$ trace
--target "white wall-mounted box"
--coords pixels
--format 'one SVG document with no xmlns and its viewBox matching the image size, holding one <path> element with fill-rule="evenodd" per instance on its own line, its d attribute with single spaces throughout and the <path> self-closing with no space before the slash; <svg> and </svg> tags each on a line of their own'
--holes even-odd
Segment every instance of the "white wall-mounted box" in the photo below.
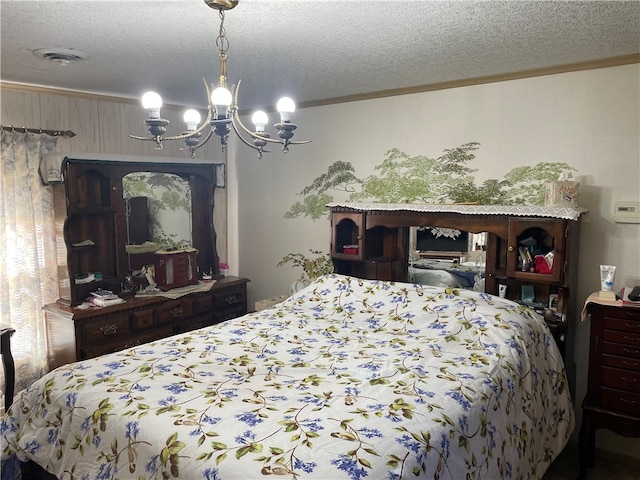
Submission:
<svg viewBox="0 0 640 480">
<path fill-rule="evenodd" d="M 614 221 L 617 223 L 640 223 L 640 202 L 616 202 L 614 209 Z"/>
</svg>

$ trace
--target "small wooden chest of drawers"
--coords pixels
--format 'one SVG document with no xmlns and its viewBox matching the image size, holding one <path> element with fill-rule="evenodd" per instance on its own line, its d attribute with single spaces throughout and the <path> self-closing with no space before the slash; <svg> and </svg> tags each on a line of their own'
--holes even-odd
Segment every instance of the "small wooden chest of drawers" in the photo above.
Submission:
<svg viewBox="0 0 640 480">
<path fill-rule="evenodd" d="M 600 428 L 605 428 L 623 436 L 640 437 L 640 308 L 633 306 L 625 308 L 620 301 L 618 305 L 608 305 L 590 302 L 587 307 L 591 317 L 588 378 L 587 393 L 583 402 L 583 416 L 580 434 L 580 479 L 586 479 L 588 463 L 594 460 L 595 431 Z"/>
<path fill-rule="evenodd" d="M 55 304 L 46 306 L 49 367 L 54 368 L 63 364 L 95 357 L 225 321 L 247 313 L 247 300 L 246 285 L 249 279 L 238 277 L 225 277 L 216 281 L 210 290 L 194 292 L 177 298 L 170 298 L 159 296 L 128 299 L 125 303 L 99 309 L 83 310 Z"/>
</svg>

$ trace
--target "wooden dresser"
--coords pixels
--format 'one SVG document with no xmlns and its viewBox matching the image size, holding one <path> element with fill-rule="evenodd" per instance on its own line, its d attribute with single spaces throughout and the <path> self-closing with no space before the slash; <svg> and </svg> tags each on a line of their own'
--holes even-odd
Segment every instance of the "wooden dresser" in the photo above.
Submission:
<svg viewBox="0 0 640 480">
<path fill-rule="evenodd" d="M 597 429 L 606 428 L 620 435 L 631 437 L 640 437 L 640 308 L 623 306 L 619 300 L 616 304 L 587 303 L 587 310 L 591 317 L 588 377 L 587 393 L 583 402 L 583 415 L 580 433 L 580 479 L 587 479 L 587 466 L 593 463 L 594 456 L 595 434 Z"/>
<path fill-rule="evenodd" d="M 169 298 L 162 296 L 131 298 L 124 303 L 104 308 L 94 308 L 87 310 L 57 304 L 45 305 L 47 326 L 49 367 L 52 369 L 64 364 L 95 357 L 184 332 L 211 325 L 243 315 L 247 313 L 247 293 L 246 284 L 250 281 L 245 278 L 228 276 L 217 280 L 209 290 L 191 293 L 177 298 Z"/>
</svg>

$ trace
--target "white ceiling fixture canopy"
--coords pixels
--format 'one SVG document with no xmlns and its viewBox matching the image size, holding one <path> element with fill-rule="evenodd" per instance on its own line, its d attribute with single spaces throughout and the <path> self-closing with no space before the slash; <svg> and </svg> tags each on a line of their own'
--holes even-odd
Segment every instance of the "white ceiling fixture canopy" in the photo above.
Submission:
<svg viewBox="0 0 640 480">
<path fill-rule="evenodd" d="M 278 102 L 276 108 L 280 115 L 280 122 L 274 125 L 277 131 L 278 139 L 274 139 L 264 130 L 269 117 L 262 111 L 255 112 L 252 118 L 255 127 L 253 132 L 242 123 L 239 115 L 238 102 L 240 79 L 236 85 L 233 94 L 227 87 L 227 63 L 229 44 L 224 26 L 225 12 L 238 6 L 239 0 L 204 0 L 205 5 L 219 11 L 220 25 L 216 44 L 219 54 L 219 78 L 217 87 L 211 92 L 206 80 L 203 80 L 208 100 L 207 117 L 202 124 L 198 125 L 201 119 L 200 113 L 192 109 L 186 111 L 183 117 L 188 129 L 180 134 L 172 136 L 165 136 L 169 122 L 161 117 L 160 112 L 163 102 L 161 97 L 157 92 L 149 91 L 142 96 L 142 106 L 148 112 L 145 122 L 152 137 L 129 136 L 134 139 L 155 142 L 156 149 L 162 149 L 162 141 L 183 140 L 193 156 L 196 150 L 204 145 L 214 134 L 219 137 L 224 152 L 229 134 L 232 128 L 243 143 L 258 152 L 258 157 L 262 158 L 263 153 L 268 151 L 263 148 L 270 143 L 281 144 L 283 152 L 288 153 L 290 145 L 307 143 L 310 141 L 291 141 L 297 125 L 291 122 L 292 115 L 295 110 L 295 103 L 290 97 L 283 97 Z M 201 140 L 202 133 L 206 128 L 210 128 L 205 137 Z M 243 135 L 248 135 L 252 141 L 245 139 Z"/>
</svg>

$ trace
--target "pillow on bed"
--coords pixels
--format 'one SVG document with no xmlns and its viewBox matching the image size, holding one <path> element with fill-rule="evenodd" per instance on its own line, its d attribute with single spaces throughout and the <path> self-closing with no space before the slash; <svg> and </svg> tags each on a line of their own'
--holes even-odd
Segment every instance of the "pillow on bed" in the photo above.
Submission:
<svg viewBox="0 0 640 480">
<path fill-rule="evenodd" d="M 455 264 L 451 260 L 433 259 L 419 259 L 412 262 L 411 265 L 417 268 L 424 269 L 430 269 L 434 270 L 445 269 L 449 269 L 454 268 Z"/>
<path fill-rule="evenodd" d="M 467 288 L 471 286 L 464 278 L 449 272 L 442 270 L 435 270 L 420 268 L 410 268 L 409 273 L 409 280 L 414 283 L 425 285 L 440 287 Z"/>
</svg>

